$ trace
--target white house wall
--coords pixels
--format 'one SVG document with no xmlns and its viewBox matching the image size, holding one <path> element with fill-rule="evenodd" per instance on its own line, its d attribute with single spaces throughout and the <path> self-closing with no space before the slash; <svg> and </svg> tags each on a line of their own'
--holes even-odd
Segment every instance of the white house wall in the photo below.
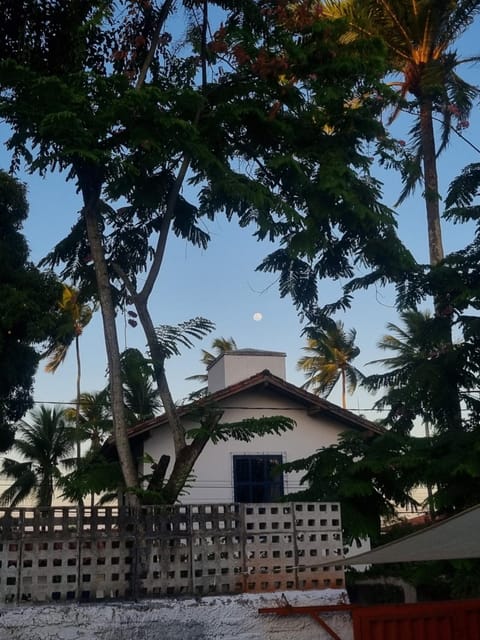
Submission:
<svg viewBox="0 0 480 640">
<path fill-rule="evenodd" d="M 222 422 L 236 422 L 246 418 L 279 415 L 287 416 L 295 420 L 297 426 L 293 430 L 280 435 L 269 435 L 262 437 L 256 437 L 248 443 L 231 440 L 214 445 L 208 443 L 194 468 L 192 482 L 187 494 L 181 497 L 182 502 L 191 504 L 203 502 L 232 502 L 233 498 L 232 456 L 236 454 L 273 454 L 282 455 L 283 461 L 288 462 L 309 456 L 320 448 L 334 444 L 338 441 L 338 437 L 346 428 L 331 420 L 319 415 L 313 416 L 308 414 L 308 410 L 298 403 L 267 390 L 261 392 L 257 389 L 230 398 L 221 403 L 225 410 Z M 145 451 L 156 460 L 163 454 L 169 454 L 173 459 L 173 442 L 168 427 L 162 426 L 152 431 L 145 443 Z M 285 494 L 297 491 L 300 487 L 301 474 L 291 472 L 284 477 Z M 186 423 L 187 429 L 195 425 Z"/>
</svg>

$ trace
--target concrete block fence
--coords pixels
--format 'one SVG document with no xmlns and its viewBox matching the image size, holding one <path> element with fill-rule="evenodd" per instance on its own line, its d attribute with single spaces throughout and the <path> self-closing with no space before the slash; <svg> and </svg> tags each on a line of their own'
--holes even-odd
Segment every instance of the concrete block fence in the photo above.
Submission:
<svg viewBox="0 0 480 640">
<path fill-rule="evenodd" d="M 27 605 L 31 603 L 65 603 L 134 600 L 149 598 L 168 598 L 188 595 L 197 597 L 254 593 L 285 592 L 344 588 L 343 565 L 322 566 L 323 562 L 343 556 L 339 503 L 308 502 L 298 503 L 177 505 L 170 507 L 145 507 L 139 510 L 117 507 L 29 509 L 0 509 L 0 605 Z"/>
</svg>

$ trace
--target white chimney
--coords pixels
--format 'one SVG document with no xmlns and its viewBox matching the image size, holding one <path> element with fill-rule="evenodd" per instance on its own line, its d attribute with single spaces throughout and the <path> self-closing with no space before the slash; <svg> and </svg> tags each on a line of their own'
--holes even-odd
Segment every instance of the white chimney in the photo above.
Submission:
<svg viewBox="0 0 480 640">
<path fill-rule="evenodd" d="M 267 351 L 252 349 L 239 349 L 241 350 L 228 351 L 218 356 L 208 368 L 208 391 L 211 393 L 225 388 L 248 378 L 267 369 L 273 374 L 285 380 L 286 378 L 286 366 L 285 362 L 286 354 L 281 352 Z"/>
</svg>

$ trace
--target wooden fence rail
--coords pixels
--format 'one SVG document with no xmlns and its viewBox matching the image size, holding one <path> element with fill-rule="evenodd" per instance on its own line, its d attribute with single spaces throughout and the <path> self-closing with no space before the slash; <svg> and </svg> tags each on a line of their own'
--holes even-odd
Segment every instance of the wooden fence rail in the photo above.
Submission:
<svg viewBox="0 0 480 640">
<path fill-rule="evenodd" d="M 304 503 L 258 504 L 218 504 L 178 505 L 170 507 L 144 507 L 136 511 L 125 507 L 97 507 L 89 508 L 57 507 L 49 509 L 0 509 L 0 602 L 10 603 L 142 598 L 186 594 L 198 595 L 252 592 L 285 591 L 296 589 L 344 588 L 343 566 L 317 566 L 328 559 L 342 556 L 341 522 L 339 503 Z"/>
</svg>

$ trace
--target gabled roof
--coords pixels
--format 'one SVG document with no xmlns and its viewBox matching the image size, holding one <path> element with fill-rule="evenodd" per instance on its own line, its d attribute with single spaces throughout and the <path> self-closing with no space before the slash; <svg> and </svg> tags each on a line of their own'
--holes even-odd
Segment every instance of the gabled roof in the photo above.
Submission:
<svg viewBox="0 0 480 640">
<path fill-rule="evenodd" d="M 257 389 L 268 389 L 286 398 L 290 398 L 300 404 L 304 405 L 310 415 L 323 415 L 345 425 L 345 427 L 377 434 L 383 433 L 383 429 L 370 421 L 300 388 L 274 375 L 269 370 L 265 370 L 252 376 L 202 398 L 194 402 L 177 407 L 178 413 L 180 417 L 193 413 L 199 409 L 234 397 L 243 392 Z M 167 423 L 166 414 L 162 415 L 139 424 L 129 430 L 129 438 L 146 433 Z"/>
</svg>

